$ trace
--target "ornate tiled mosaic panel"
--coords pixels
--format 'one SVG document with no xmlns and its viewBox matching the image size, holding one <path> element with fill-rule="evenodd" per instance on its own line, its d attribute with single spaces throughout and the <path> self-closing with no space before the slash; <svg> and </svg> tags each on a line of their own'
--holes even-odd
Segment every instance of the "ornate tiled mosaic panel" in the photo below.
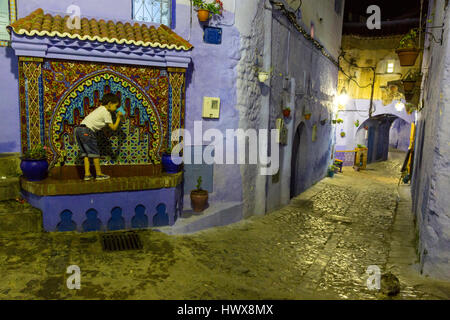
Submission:
<svg viewBox="0 0 450 320">
<path fill-rule="evenodd" d="M 49 160 L 55 165 L 79 165 L 78 148 L 73 138 L 74 127 L 81 123 L 82 119 L 100 105 L 100 101 L 104 93 L 111 92 L 118 95 L 126 112 L 126 120 L 119 131 L 114 132 L 106 128 L 97 134 L 103 165 L 144 164 L 159 164 L 161 154 L 165 152 L 170 138 L 169 133 L 184 126 L 184 86 L 185 76 L 183 68 L 167 70 L 158 68 L 83 62 L 51 60 L 36 61 L 32 58 L 23 58 L 19 64 L 22 135 L 22 151 L 26 150 L 36 143 L 45 143 L 50 146 Z"/>
</svg>

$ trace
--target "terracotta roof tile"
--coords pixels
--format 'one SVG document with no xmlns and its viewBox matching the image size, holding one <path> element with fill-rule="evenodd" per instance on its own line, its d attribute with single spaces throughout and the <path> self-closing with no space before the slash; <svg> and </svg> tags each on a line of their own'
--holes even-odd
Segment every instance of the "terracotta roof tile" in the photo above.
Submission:
<svg viewBox="0 0 450 320">
<path fill-rule="evenodd" d="M 43 9 L 39 8 L 26 17 L 20 19 L 9 26 L 16 34 L 31 36 L 45 36 L 66 38 L 124 44 L 133 44 L 139 46 L 164 48 L 189 51 L 193 46 L 166 26 L 161 24 L 157 29 L 153 26 L 149 26 L 135 22 L 132 26 L 129 22 L 126 23 L 109 21 L 84 18 L 81 19 L 80 23 L 81 29 L 70 29 L 67 23 L 69 16 L 62 17 L 58 15 L 44 14 Z"/>
</svg>

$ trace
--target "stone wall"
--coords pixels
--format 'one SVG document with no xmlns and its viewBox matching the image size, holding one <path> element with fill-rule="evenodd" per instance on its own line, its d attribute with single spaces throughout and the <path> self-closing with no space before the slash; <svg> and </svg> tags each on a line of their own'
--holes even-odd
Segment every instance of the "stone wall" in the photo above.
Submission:
<svg viewBox="0 0 450 320">
<path fill-rule="evenodd" d="M 412 185 L 413 209 L 416 215 L 417 225 L 420 241 L 419 249 L 421 269 L 424 275 L 450 280 L 450 196 L 450 129 L 450 40 L 450 30 L 445 27 L 443 37 L 443 44 L 434 43 L 429 37 L 425 44 L 424 58 L 422 70 L 425 80 L 423 84 L 423 110 L 419 112 L 417 125 L 415 161 Z M 439 26 L 444 23 L 447 27 L 450 22 L 449 8 L 444 0 L 430 1 L 428 19 L 432 19 L 432 25 Z M 432 30 L 438 40 L 441 36 L 441 29 Z"/>
<path fill-rule="evenodd" d="M 336 92 L 338 71 L 337 66 L 320 52 L 317 48 L 292 26 L 284 16 L 274 10 L 272 29 L 272 63 L 273 73 L 270 91 L 270 111 L 269 128 L 276 128 L 276 118 L 283 118 L 282 109 L 286 107 L 291 107 L 291 115 L 289 119 L 284 119 L 288 130 L 288 137 L 287 145 L 282 145 L 280 151 L 280 174 L 269 178 L 267 184 L 267 211 L 272 211 L 288 203 L 290 199 L 290 188 L 295 188 L 293 195 L 299 194 L 324 177 L 331 160 L 331 155 L 333 143 L 333 129 L 329 121 L 320 124 L 322 120 L 330 120 L 333 106 L 333 100 Z M 299 143 L 300 151 L 299 159 L 291 159 Z M 296 132 L 301 124 L 303 124 L 298 141 L 294 139 Z M 308 110 L 312 115 L 309 120 L 305 120 L 304 115 Z M 313 130 L 316 130 L 316 136 L 313 142 Z M 292 167 L 292 161 L 298 162 Z M 291 183 L 291 179 L 296 181 Z"/>
</svg>

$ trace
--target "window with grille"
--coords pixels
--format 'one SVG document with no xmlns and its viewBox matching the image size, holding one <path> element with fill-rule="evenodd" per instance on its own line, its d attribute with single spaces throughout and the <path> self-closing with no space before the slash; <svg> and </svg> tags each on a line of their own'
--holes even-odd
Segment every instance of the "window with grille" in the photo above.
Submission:
<svg viewBox="0 0 450 320">
<path fill-rule="evenodd" d="M 10 18 L 9 1 L 7 0 L 0 0 L 0 41 L 9 41 L 10 39 L 10 35 L 6 28 L 10 23 Z"/>
<path fill-rule="evenodd" d="M 132 0 L 133 6 L 133 19 L 139 21 L 152 22 L 166 25 L 170 27 L 172 22 L 172 0 Z"/>
</svg>

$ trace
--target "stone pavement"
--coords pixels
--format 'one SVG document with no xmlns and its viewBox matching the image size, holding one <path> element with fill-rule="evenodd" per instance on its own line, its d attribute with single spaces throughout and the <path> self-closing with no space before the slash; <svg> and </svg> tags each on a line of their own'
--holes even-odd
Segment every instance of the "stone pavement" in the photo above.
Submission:
<svg viewBox="0 0 450 320">
<path fill-rule="evenodd" d="M 138 231 L 145 246 L 140 251 L 102 252 L 98 233 L 32 233 L 0 232 L 0 299 L 386 299 L 375 291 L 370 291 L 366 285 L 368 267 L 375 264 L 382 272 L 391 271 L 401 280 L 401 293 L 394 299 L 448 299 L 450 295 L 450 284 L 425 278 L 420 275 L 415 253 L 415 233 L 406 187 L 400 188 L 401 199 L 398 203 L 398 162 L 389 161 L 372 165 L 366 171 L 356 172 L 350 168 L 332 178 L 326 178 L 293 200 L 290 205 L 264 216 L 256 216 L 232 225 L 203 231 L 195 234 L 171 236 L 155 231 Z M 66 284 L 68 266 L 75 264 L 81 268 L 81 290 L 68 290 Z"/>
</svg>

